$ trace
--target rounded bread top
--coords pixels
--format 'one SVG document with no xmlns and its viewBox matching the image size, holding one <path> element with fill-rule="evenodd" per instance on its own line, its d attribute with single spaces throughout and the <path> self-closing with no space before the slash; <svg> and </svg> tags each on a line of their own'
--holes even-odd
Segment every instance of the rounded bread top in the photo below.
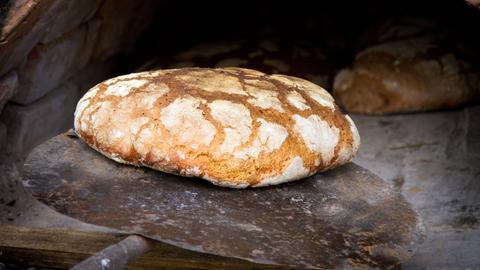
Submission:
<svg viewBox="0 0 480 270">
<path fill-rule="evenodd" d="M 254 70 L 238 68 L 186 68 L 136 73 L 113 78 L 103 82 L 90 89 L 78 103 L 75 114 L 75 128 L 77 133 L 87 144 L 108 157 L 118 162 L 148 167 L 162 171 L 185 176 L 200 177 L 218 185 L 240 188 L 251 186 L 266 186 L 298 179 L 350 162 L 360 145 L 358 132 L 352 120 L 340 111 L 330 94 L 321 87 L 302 79 L 283 75 L 268 75 Z"/>
</svg>

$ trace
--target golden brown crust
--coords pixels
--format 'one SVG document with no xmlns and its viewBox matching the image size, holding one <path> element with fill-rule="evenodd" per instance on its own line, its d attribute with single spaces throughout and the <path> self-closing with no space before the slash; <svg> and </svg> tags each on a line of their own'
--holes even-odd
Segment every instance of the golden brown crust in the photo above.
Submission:
<svg viewBox="0 0 480 270">
<path fill-rule="evenodd" d="M 105 155 L 120 162 L 147 167 L 180 175 L 201 177 L 223 186 L 238 187 L 270 185 L 298 179 L 349 162 L 358 149 L 359 137 L 353 122 L 340 112 L 330 95 L 319 86 L 298 78 L 280 75 L 267 75 L 257 71 L 237 68 L 209 69 L 190 68 L 137 73 L 110 79 L 94 87 L 79 101 L 75 116 L 75 127 L 78 134 L 85 142 Z"/>
<path fill-rule="evenodd" d="M 441 47 L 438 37 L 434 36 L 424 36 L 426 37 L 404 39 L 385 43 L 371 47 L 358 54 L 353 65 L 349 68 L 343 70 L 336 76 L 334 84 L 334 94 L 341 104 L 347 111 L 356 113 L 375 114 L 410 112 L 443 109 L 455 107 L 466 103 L 479 94 L 478 83 L 479 77 L 468 63 L 458 58 L 453 51 Z"/>
</svg>

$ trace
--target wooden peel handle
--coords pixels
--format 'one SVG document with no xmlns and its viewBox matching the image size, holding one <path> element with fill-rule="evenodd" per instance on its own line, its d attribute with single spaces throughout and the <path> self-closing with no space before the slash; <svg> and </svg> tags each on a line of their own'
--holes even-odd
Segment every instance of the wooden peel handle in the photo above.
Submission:
<svg viewBox="0 0 480 270">
<path fill-rule="evenodd" d="M 145 253 L 151 249 L 154 242 L 138 235 L 131 235 L 119 242 L 106 248 L 72 267 L 71 270 L 118 270 L 125 269 L 127 263 L 142 254 Z"/>
</svg>

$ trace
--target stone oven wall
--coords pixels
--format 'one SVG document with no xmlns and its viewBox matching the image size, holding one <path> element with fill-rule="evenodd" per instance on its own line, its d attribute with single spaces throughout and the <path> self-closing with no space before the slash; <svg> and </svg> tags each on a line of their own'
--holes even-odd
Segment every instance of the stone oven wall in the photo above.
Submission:
<svg viewBox="0 0 480 270">
<path fill-rule="evenodd" d="M 80 96 L 92 86 L 110 76 L 116 67 L 118 55 L 132 48 L 135 41 L 152 20 L 158 1 L 150 0 L 141 1 L 121 0 L 84 0 L 80 1 L 60 0 L 12 0 L 7 2 L 1 11 L 0 18 L 1 33 L 0 38 L 0 147 L 23 158 L 37 144 L 71 127 L 75 105 Z"/>
</svg>

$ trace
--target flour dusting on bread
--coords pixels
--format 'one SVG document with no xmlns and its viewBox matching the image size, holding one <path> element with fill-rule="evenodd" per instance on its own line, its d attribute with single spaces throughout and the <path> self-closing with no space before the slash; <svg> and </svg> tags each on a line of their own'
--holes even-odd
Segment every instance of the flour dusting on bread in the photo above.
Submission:
<svg viewBox="0 0 480 270">
<path fill-rule="evenodd" d="M 338 166 L 350 161 L 356 153 L 359 143 L 358 131 L 350 118 L 339 110 L 330 94 L 321 87 L 302 79 L 281 75 L 268 75 L 258 71 L 240 68 L 187 68 L 136 73 L 113 78 L 95 86 L 79 101 L 75 114 L 75 128 L 78 135 L 90 146 L 104 155 L 118 162 L 151 168 L 188 177 L 199 177 L 221 186 L 238 188 L 267 186 L 300 179 L 321 171 Z"/>
</svg>

